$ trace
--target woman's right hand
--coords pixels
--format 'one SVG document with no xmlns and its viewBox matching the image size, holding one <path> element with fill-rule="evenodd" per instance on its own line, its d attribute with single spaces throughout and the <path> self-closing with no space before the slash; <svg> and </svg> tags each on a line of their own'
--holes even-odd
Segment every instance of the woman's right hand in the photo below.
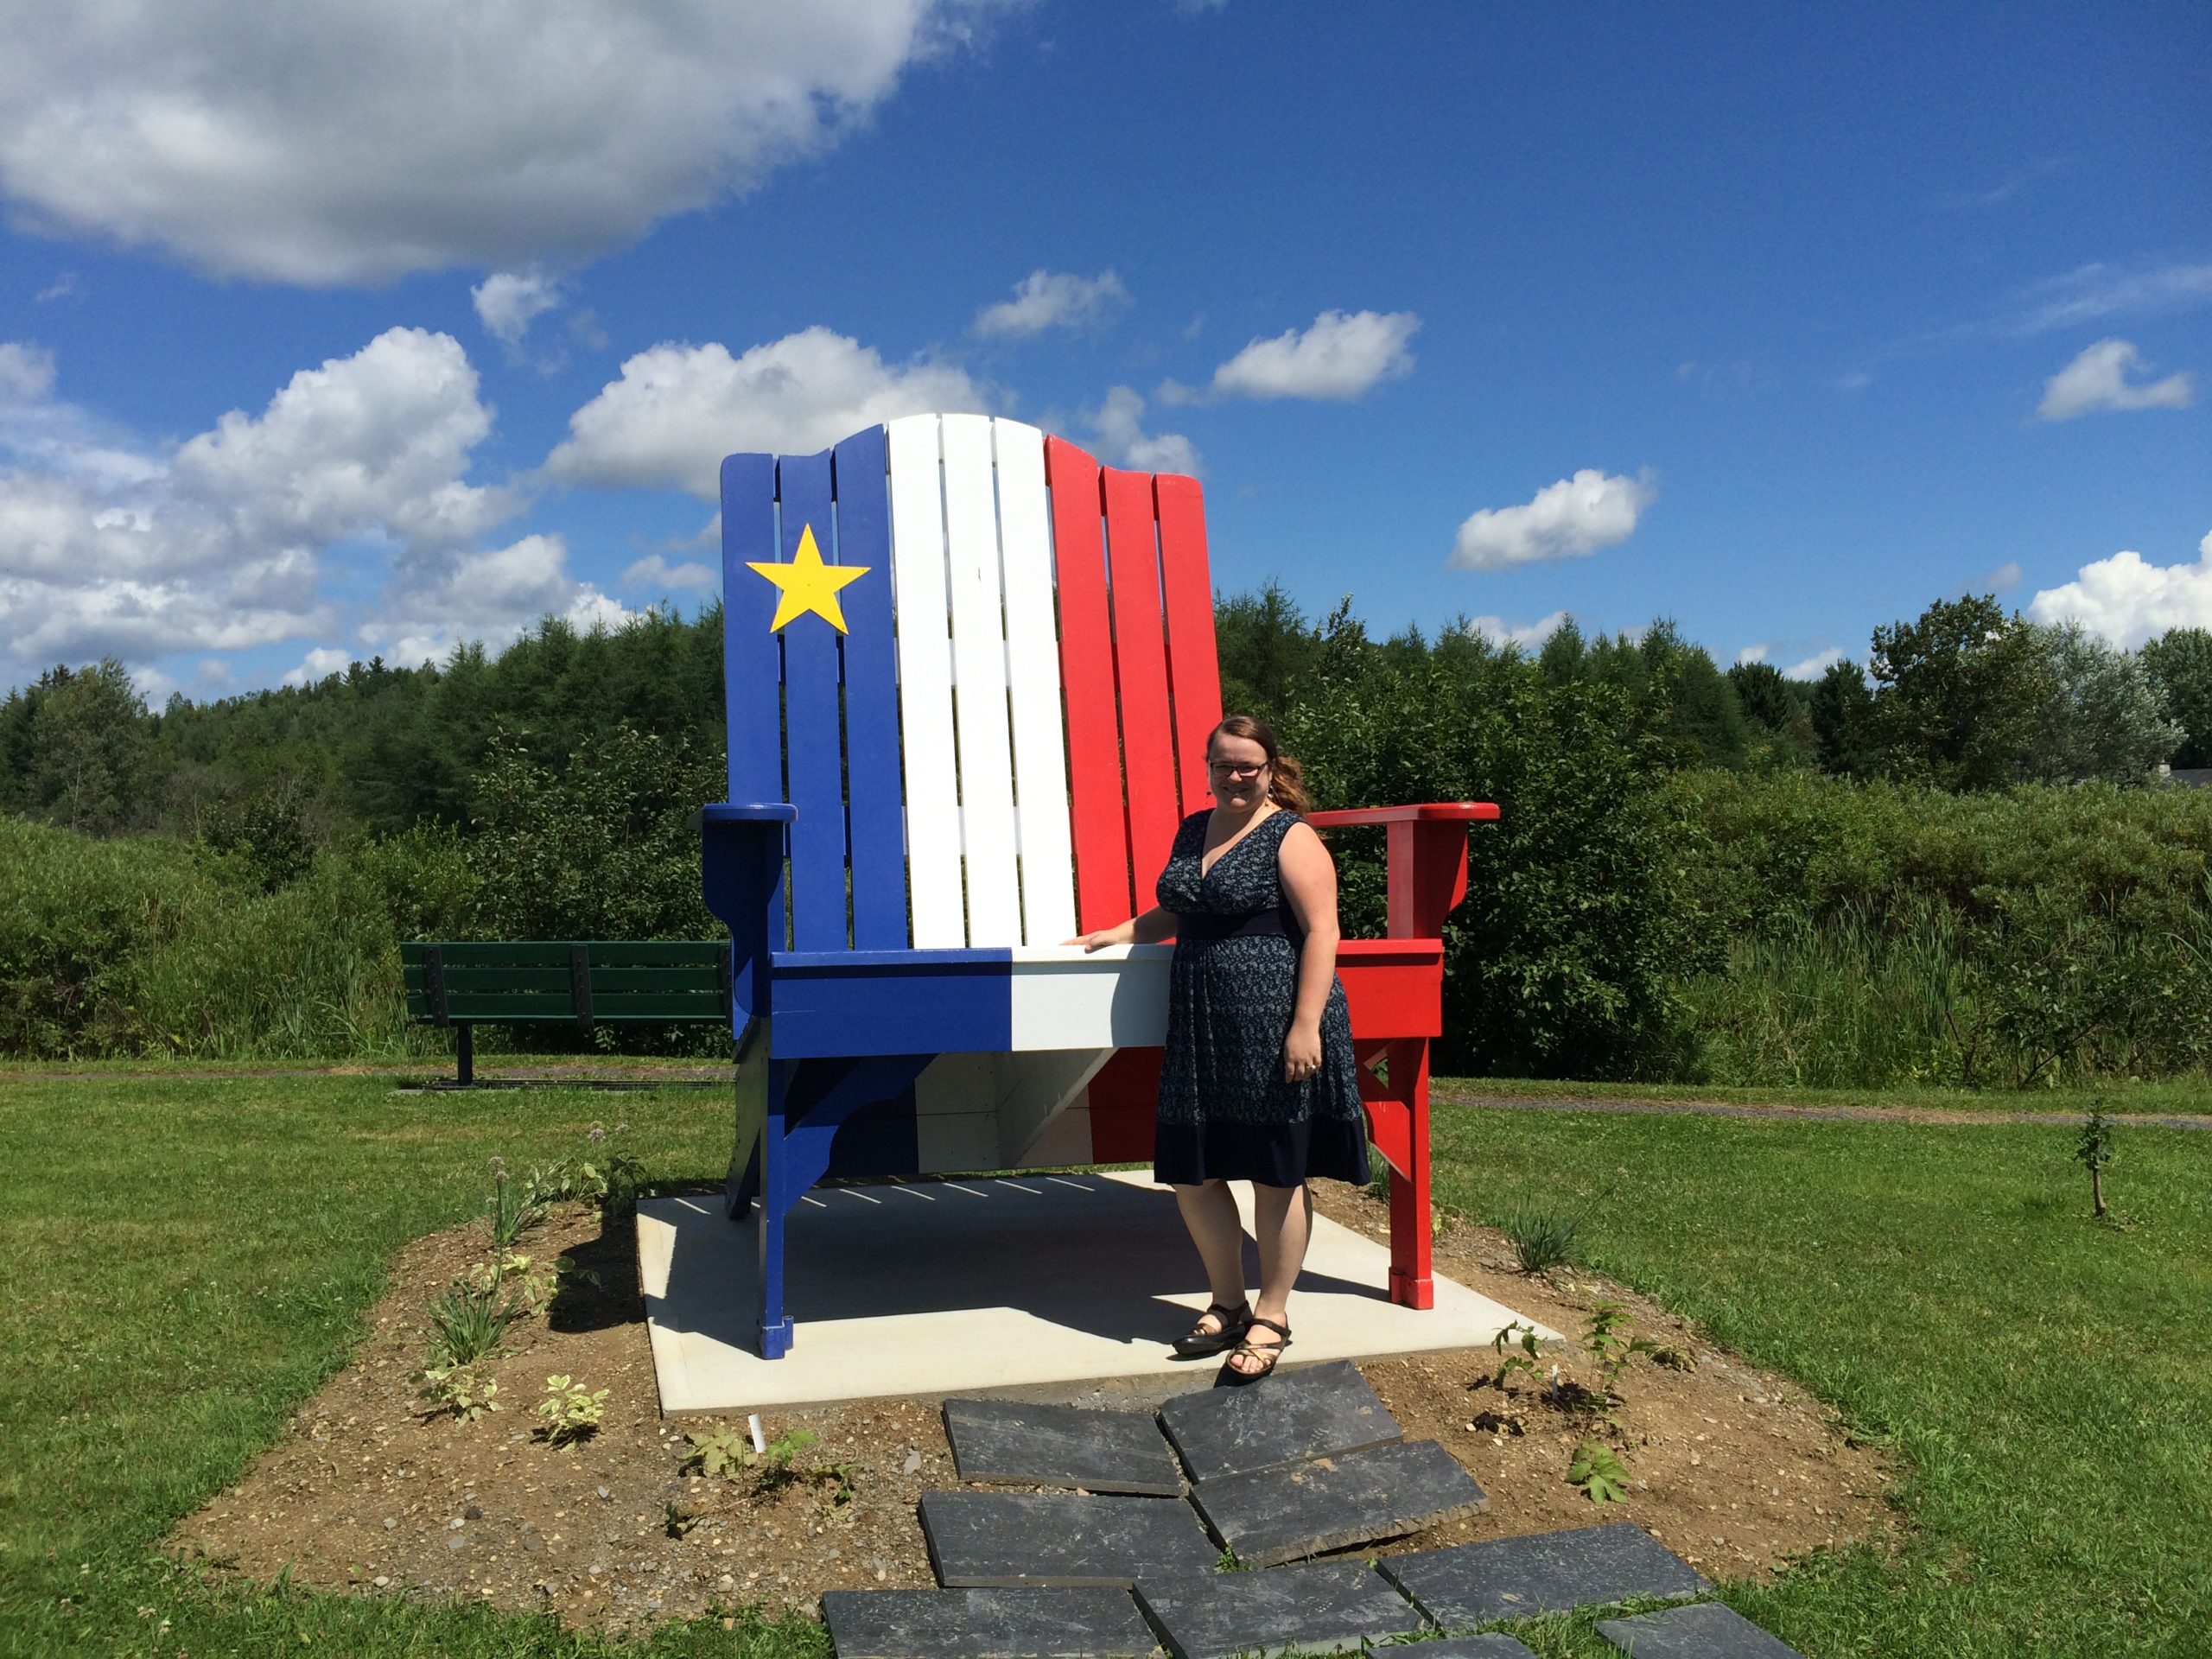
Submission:
<svg viewBox="0 0 2212 1659">
<path fill-rule="evenodd" d="M 1088 954 L 1109 946 L 1133 943 L 1135 925 L 1133 920 L 1109 929 L 1096 931 L 1062 941 L 1066 945 L 1081 945 Z"/>
</svg>

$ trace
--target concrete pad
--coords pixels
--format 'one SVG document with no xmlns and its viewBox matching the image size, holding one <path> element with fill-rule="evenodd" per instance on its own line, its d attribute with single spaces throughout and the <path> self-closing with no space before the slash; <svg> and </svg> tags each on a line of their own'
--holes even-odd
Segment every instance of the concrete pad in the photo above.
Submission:
<svg viewBox="0 0 2212 1659">
<path fill-rule="evenodd" d="M 641 1202 L 637 1220 L 641 1277 L 663 1411 L 675 1414 L 801 1406 L 873 1397 L 1040 1390 L 1107 1382 L 1154 1400 L 1212 1382 L 1218 1360 L 1178 1361 L 1168 1349 L 1211 1300 L 1171 1192 L 1142 1173 L 934 1179 L 817 1188 L 787 1221 L 786 1309 L 798 1323 L 792 1351 L 774 1362 L 758 1357 L 755 1227 L 728 1220 L 718 1196 L 664 1198 Z M 1387 1300 L 1388 1248 L 1317 1215 L 1306 1267 L 1291 1304 L 1297 1342 L 1281 1367 L 1486 1345 L 1515 1311 L 1438 1275 L 1433 1308 L 1416 1312 Z M 1247 1231 L 1248 1277 L 1258 1282 L 1249 1185 L 1234 1185 Z"/>
</svg>

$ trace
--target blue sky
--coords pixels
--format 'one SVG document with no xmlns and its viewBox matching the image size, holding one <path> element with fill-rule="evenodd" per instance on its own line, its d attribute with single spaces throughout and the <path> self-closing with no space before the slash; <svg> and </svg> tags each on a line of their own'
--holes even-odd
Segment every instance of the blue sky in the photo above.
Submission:
<svg viewBox="0 0 2212 1659">
<path fill-rule="evenodd" d="M 980 407 L 1039 422 L 1122 464 L 1197 469 L 1205 481 L 1217 588 L 1281 582 L 1313 613 L 1346 594 L 1375 632 L 1452 621 L 1530 640 L 1562 614 L 1605 631 L 1670 616 L 1726 663 L 1748 652 L 1806 674 L 1937 597 L 1975 587 L 2049 620 L 2070 613 L 2126 645 L 2212 613 L 2212 8 L 2198 5 L 1527 8 L 825 0 L 810 8 L 495 0 L 465 15 L 385 0 L 271 17 L 242 0 L 211 0 L 189 19 L 96 3 L 0 17 L 0 682 L 113 653 L 155 694 L 215 695 L 514 632 L 549 610 L 587 621 L 705 594 L 714 464 L 729 448 L 816 448 L 866 422 L 925 407 Z"/>
</svg>

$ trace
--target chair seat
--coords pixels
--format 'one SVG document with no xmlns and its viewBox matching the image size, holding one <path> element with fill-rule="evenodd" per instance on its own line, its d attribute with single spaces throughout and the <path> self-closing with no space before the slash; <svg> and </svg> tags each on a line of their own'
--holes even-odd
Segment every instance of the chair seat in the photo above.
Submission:
<svg viewBox="0 0 2212 1659">
<path fill-rule="evenodd" d="M 779 1059 L 953 1052 L 1006 1052 L 1158 1047 L 1165 1042 L 1171 944 L 1110 947 L 1090 954 L 1075 946 L 1019 946 L 995 950 L 771 952 L 774 995 L 769 1052 Z M 1338 962 L 1357 1035 L 1363 1039 L 1436 1035 L 1440 1030 L 1441 941 L 1433 939 L 1342 940 Z"/>
</svg>

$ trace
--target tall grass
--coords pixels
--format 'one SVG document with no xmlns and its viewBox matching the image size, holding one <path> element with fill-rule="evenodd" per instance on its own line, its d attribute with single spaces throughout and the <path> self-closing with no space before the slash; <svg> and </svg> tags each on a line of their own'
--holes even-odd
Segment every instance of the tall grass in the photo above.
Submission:
<svg viewBox="0 0 2212 1659">
<path fill-rule="evenodd" d="M 268 893 L 235 865 L 191 844 L 147 837 L 101 841 L 0 816 L 0 1052 L 31 1058 L 86 1058 L 156 1053 L 226 1059 L 377 1056 L 428 1051 L 428 1043 L 406 1026 L 397 942 L 422 913 L 465 890 L 428 841 L 403 839 L 319 856 L 305 878 Z"/>
</svg>

